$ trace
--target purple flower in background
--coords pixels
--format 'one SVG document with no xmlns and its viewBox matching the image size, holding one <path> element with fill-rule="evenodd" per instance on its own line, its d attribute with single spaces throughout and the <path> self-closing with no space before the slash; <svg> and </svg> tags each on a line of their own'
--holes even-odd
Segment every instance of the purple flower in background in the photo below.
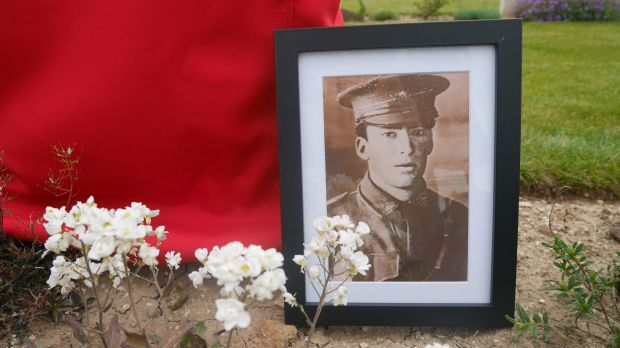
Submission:
<svg viewBox="0 0 620 348">
<path fill-rule="evenodd" d="M 515 12 L 522 18 L 527 20 L 542 21 L 561 21 L 566 20 L 570 21 L 607 20 L 613 19 L 614 11 L 620 9 L 620 0 L 517 0 Z"/>
</svg>

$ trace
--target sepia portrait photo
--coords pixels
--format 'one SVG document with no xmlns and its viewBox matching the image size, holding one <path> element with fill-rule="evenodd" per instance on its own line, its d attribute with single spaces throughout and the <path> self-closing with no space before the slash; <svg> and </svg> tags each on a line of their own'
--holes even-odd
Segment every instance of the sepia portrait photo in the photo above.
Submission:
<svg viewBox="0 0 620 348">
<path fill-rule="evenodd" d="M 347 306 L 325 306 L 326 323 L 337 325 L 426 325 L 435 323 L 466 325 L 479 324 L 504 325 L 504 314 L 514 311 L 519 167 L 520 91 L 520 23 L 516 21 L 474 21 L 467 23 L 346 27 L 335 30 L 283 30 L 276 33 L 276 57 L 283 253 L 292 260 L 286 288 L 298 292 L 306 307 L 316 310 L 335 289 L 346 287 Z M 326 235 L 322 221 L 332 221 L 337 228 Z M 290 322 L 303 323 L 305 318 L 289 311 Z M 307 272 L 299 272 L 300 262 L 305 260 Z M 318 281 L 328 292 L 316 291 Z M 323 250 L 328 240 L 336 247 Z"/>
<path fill-rule="evenodd" d="M 322 76 L 323 98 L 326 202 L 328 216 L 348 214 L 354 221 L 365 221 L 370 227 L 371 233 L 364 236 L 362 250 L 369 258 L 371 269 L 366 275 L 356 275 L 354 281 L 447 282 L 468 281 L 469 123 L 469 71 L 435 72 L 337 76 Z"/>
</svg>

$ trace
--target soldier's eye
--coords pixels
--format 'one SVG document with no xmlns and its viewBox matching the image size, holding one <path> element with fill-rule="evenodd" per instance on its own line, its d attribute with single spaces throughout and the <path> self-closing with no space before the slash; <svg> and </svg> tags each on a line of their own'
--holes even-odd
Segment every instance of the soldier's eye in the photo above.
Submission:
<svg viewBox="0 0 620 348">
<path fill-rule="evenodd" d="M 409 134 L 413 136 L 422 136 L 426 134 L 427 132 L 427 130 L 423 128 L 416 128 L 409 131 Z"/>
<path fill-rule="evenodd" d="M 396 132 L 392 131 L 387 131 L 382 133 L 382 136 L 389 138 L 395 138 L 397 136 Z"/>
</svg>

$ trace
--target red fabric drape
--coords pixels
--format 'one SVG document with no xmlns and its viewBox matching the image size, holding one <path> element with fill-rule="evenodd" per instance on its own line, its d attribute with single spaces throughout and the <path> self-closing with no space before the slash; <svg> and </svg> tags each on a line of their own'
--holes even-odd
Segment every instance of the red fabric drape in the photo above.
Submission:
<svg viewBox="0 0 620 348">
<path fill-rule="evenodd" d="M 4 220 L 8 233 L 21 235 L 15 218 L 42 217 L 45 205 L 63 205 L 40 187 L 49 167 L 54 167 L 50 149 L 53 144 L 75 144 L 83 154 L 80 166 L 79 201 L 93 195 L 100 206 L 111 208 L 128 206 L 132 201 L 139 201 L 162 212 L 153 225 L 165 225 L 171 234 L 163 249 L 180 250 L 187 259 L 196 247 L 209 247 L 235 240 L 271 247 L 280 245 L 280 230 L 273 38 L 273 29 L 282 28 L 328 26 L 342 24 L 338 0 L 271 0 L 249 1 L 206 0 L 162 1 L 16 1 L 3 1 L 0 22 L 0 145 L 6 152 L 5 163 L 16 176 L 4 194 L 16 197 L 5 205 L 11 212 Z"/>
</svg>

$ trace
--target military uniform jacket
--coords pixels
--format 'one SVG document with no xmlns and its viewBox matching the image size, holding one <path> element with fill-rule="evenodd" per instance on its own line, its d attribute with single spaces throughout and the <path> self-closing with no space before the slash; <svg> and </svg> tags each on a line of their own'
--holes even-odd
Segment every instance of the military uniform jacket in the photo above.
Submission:
<svg viewBox="0 0 620 348">
<path fill-rule="evenodd" d="M 363 221 L 369 225 L 371 232 L 363 237 L 364 243 L 361 250 L 369 257 L 371 268 L 366 276 L 357 275 L 354 280 L 358 281 L 467 281 L 468 223 L 468 209 L 460 203 L 442 196 L 427 188 L 424 183 L 412 201 L 404 202 L 398 201 L 376 186 L 366 174 L 355 191 L 338 196 L 328 202 L 328 212 L 330 216 L 347 214 L 355 221 Z"/>
</svg>

